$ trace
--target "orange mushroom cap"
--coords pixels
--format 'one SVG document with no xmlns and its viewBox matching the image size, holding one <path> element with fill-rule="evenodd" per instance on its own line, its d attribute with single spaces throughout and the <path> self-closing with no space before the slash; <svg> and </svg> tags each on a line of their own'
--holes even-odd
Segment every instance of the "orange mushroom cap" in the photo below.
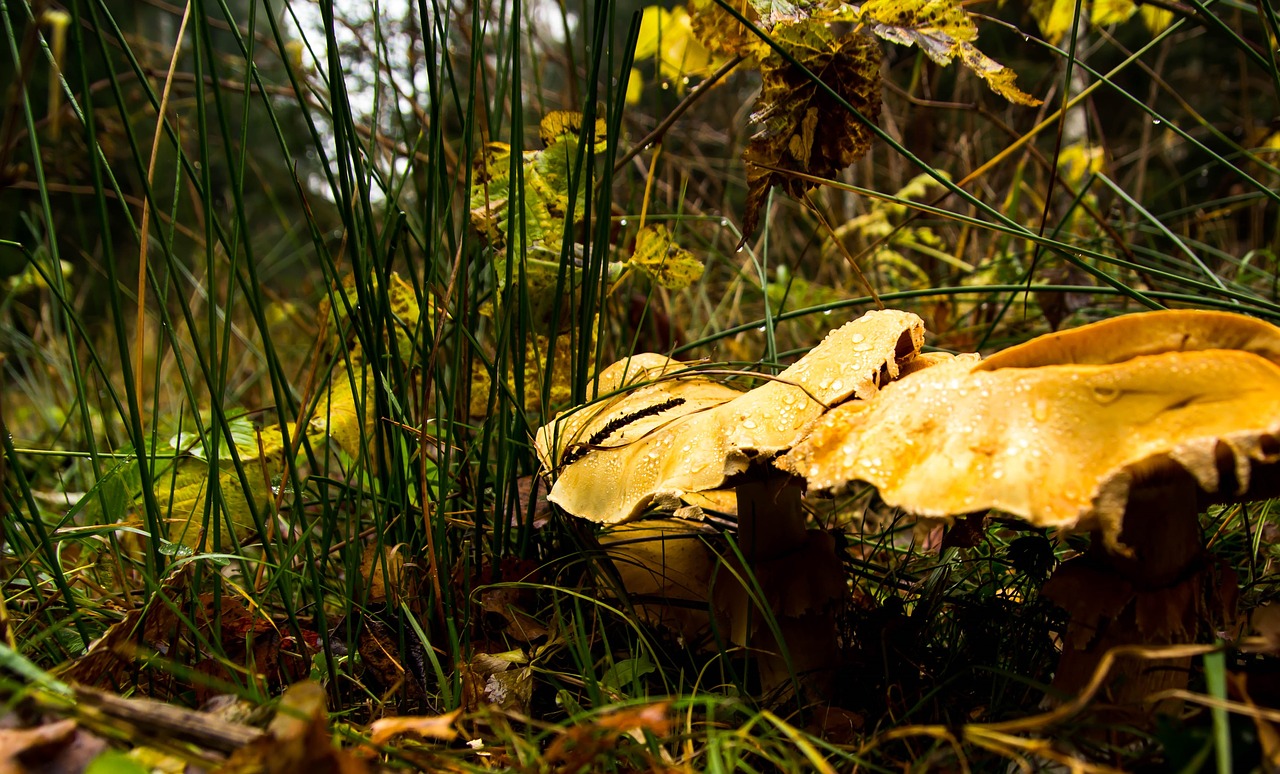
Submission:
<svg viewBox="0 0 1280 774">
<path fill-rule="evenodd" d="M 1099 530 L 1115 546 L 1135 475 L 1157 466 L 1191 475 L 1203 491 L 1223 500 L 1267 492 L 1256 484 L 1255 470 L 1280 461 L 1280 329 L 1244 316 L 1197 312 L 1165 312 L 1135 315 L 1037 339 L 981 362 L 959 359 L 921 370 L 885 387 L 873 402 L 841 406 L 819 419 L 811 433 L 777 463 L 786 470 L 805 477 L 810 491 L 836 494 L 856 480 L 874 485 L 885 502 L 920 516 L 944 518 L 995 508 L 1039 526 Z M 1223 470 L 1231 471 L 1234 487 L 1223 492 Z"/>
</svg>

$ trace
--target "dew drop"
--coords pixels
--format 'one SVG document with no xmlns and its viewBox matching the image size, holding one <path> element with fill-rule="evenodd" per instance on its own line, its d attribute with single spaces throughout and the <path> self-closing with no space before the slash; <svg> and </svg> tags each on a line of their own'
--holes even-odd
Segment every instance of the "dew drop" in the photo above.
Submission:
<svg viewBox="0 0 1280 774">
<path fill-rule="evenodd" d="M 1111 387 L 1095 386 L 1092 391 L 1093 397 L 1097 402 L 1103 405 L 1109 404 L 1119 397 L 1120 391 Z"/>
</svg>

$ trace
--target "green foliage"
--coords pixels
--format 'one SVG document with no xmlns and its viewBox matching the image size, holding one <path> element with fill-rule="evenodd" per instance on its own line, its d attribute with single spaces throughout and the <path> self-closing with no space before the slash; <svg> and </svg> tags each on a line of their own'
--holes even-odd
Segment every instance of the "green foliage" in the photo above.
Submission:
<svg viewBox="0 0 1280 774">
<path fill-rule="evenodd" d="M 581 120 L 567 120 L 563 111 L 545 117 L 542 128 L 543 150 L 522 152 L 518 163 L 513 163 L 511 147 L 504 143 L 491 142 L 485 145 L 475 162 L 470 202 L 471 224 L 495 248 L 504 250 L 512 227 L 511 212 L 522 213 L 516 222 L 523 226 L 514 232 L 515 238 L 534 251 L 557 252 L 567 230 L 581 221 L 586 212 L 585 185 L 573 179 L 575 167 L 579 162 L 579 136 Z M 603 123 L 598 121 L 596 127 L 586 135 L 589 142 L 583 174 L 591 174 L 591 156 L 604 149 Z M 514 169 L 519 176 L 513 188 L 511 177 Z M 567 222 L 571 209 L 575 220 Z"/>
</svg>

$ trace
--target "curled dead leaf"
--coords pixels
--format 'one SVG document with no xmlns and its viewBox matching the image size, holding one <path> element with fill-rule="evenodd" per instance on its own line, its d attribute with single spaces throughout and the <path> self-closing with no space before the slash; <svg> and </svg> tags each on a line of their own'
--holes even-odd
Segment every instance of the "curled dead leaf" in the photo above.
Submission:
<svg viewBox="0 0 1280 774">
<path fill-rule="evenodd" d="M 772 49 L 761 60 L 762 89 L 751 118 L 762 126 L 744 152 L 748 184 L 743 227 L 743 241 L 755 231 L 768 190 L 776 186 L 794 196 L 802 196 L 813 184 L 786 174 L 790 170 L 825 178 L 833 177 L 866 153 L 875 134 L 799 67 Z M 778 26 L 773 31 L 774 42 L 860 114 L 865 121 L 875 123 L 881 111 L 880 72 L 882 52 L 876 38 L 857 30 L 840 37 L 825 22 L 813 20 Z"/>
</svg>

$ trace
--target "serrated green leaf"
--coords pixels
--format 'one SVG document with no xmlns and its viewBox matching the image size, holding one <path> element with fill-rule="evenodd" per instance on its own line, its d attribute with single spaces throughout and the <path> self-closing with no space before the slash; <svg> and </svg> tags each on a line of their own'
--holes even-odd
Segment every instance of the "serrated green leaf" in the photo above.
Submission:
<svg viewBox="0 0 1280 774">
<path fill-rule="evenodd" d="M 523 213 L 524 236 L 527 246 L 558 252 L 566 231 L 572 192 L 574 225 L 580 221 L 586 209 L 584 180 L 572 181 L 572 171 L 578 160 L 579 144 L 577 133 L 563 132 L 554 136 L 544 150 L 523 152 L 519 161 L 523 180 L 519 190 L 514 190 L 510 178 L 512 158 L 510 145 L 493 142 L 486 144 L 474 162 L 475 169 L 469 204 L 471 225 L 492 246 L 504 250 L 510 225 L 511 212 L 520 207 Z M 603 137 L 598 127 L 594 143 L 588 150 L 583 175 L 591 173 L 593 155 L 603 149 Z M 562 115 L 543 131 L 549 137 L 551 130 L 568 126 Z"/>
</svg>

